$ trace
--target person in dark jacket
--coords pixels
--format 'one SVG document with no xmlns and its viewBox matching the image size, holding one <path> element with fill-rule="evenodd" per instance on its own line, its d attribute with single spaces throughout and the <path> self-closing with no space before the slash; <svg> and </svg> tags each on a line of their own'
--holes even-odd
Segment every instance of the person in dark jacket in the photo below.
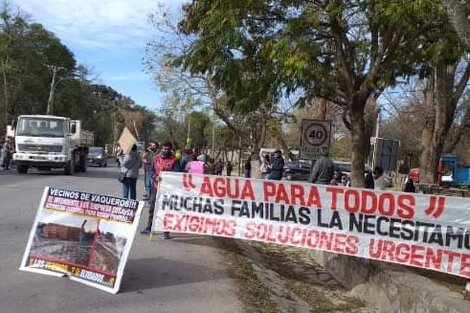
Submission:
<svg viewBox="0 0 470 313">
<path fill-rule="evenodd" d="M 226 170 L 227 176 L 231 176 L 231 173 L 233 169 L 233 165 L 232 165 L 231 161 L 228 161 L 226 166 Z"/>
<path fill-rule="evenodd" d="M 416 188 L 415 187 L 412 179 L 408 178 L 405 185 L 404 189 L 404 193 L 405 192 L 415 193 L 416 192 Z"/>
<path fill-rule="evenodd" d="M 335 168 L 332 159 L 328 155 L 324 155 L 319 158 L 313 165 L 310 175 L 309 180 L 310 183 L 329 185 L 331 181 L 334 177 Z"/>
<path fill-rule="evenodd" d="M 11 137 L 7 137 L 6 141 L 3 144 L 1 148 L 1 152 L 3 160 L 2 165 L 5 171 L 10 169 L 11 157 L 14 149 L 13 146 L 12 142 Z"/>
<path fill-rule="evenodd" d="M 223 170 L 224 166 L 224 162 L 220 159 L 219 158 L 215 164 L 215 175 L 222 175 Z"/>
<path fill-rule="evenodd" d="M 250 178 L 251 176 L 251 157 L 250 155 L 245 163 L 244 167 L 245 173 L 245 178 Z"/>
<path fill-rule="evenodd" d="M 374 189 L 375 187 L 374 177 L 373 176 L 371 172 L 367 172 L 365 176 L 365 185 L 364 187 L 368 189 Z"/>
<path fill-rule="evenodd" d="M 280 150 L 276 150 L 273 154 L 271 158 L 270 172 L 268 176 L 270 180 L 281 180 L 283 175 L 284 167 L 284 163 L 285 165 L 284 159 Z"/>
</svg>

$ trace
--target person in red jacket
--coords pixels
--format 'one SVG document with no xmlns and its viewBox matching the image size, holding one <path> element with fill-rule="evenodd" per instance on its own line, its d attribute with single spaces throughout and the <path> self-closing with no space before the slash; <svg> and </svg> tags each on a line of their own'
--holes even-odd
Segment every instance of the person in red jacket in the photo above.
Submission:
<svg viewBox="0 0 470 313">
<path fill-rule="evenodd" d="M 178 161 L 174 155 L 172 151 L 172 144 L 169 142 L 167 142 L 162 145 L 160 153 L 154 156 L 152 164 L 154 180 L 153 178 L 152 191 L 151 198 L 149 202 L 149 216 L 148 220 L 147 227 L 142 230 L 140 234 L 149 234 L 151 230 L 154 214 L 156 198 L 158 188 L 161 178 L 161 173 L 164 171 L 173 171 L 177 170 L 178 166 Z M 163 232 L 163 239 L 170 239 L 170 232 Z"/>
</svg>

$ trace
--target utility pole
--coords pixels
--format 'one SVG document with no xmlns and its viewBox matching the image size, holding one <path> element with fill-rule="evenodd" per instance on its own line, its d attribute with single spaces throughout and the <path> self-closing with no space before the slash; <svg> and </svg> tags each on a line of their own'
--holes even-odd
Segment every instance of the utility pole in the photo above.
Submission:
<svg viewBox="0 0 470 313">
<path fill-rule="evenodd" d="M 3 73 L 4 101 L 5 105 L 4 110 L 4 120 L 5 126 L 7 126 L 9 121 L 8 120 L 9 103 L 8 102 L 8 89 L 6 71 L 6 66 L 8 62 L 8 57 L 7 55 L 6 61 L 2 60 L 2 67 L 4 68 Z"/>
<path fill-rule="evenodd" d="M 140 140 L 140 135 L 136 126 L 136 123 L 134 119 L 133 121 L 133 126 L 138 140 Z"/>
<path fill-rule="evenodd" d="M 372 164 L 372 169 L 374 169 L 377 164 L 377 159 L 376 161 L 377 155 L 377 151 L 379 131 L 380 123 L 380 115 L 381 109 L 379 108 L 377 108 L 377 112 L 376 110 L 377 115 L 375 131 L 374 146 Z"/>
<path fill-rule="evenodd" d="M 56 83 L 56 79 L 57 71 L 65 69 L 66 68 L 58 66 L 52 65 L 47 65 L 47 66 L 51 71 L 52 69 L 52 77 L 50 87 L 50 91 L 47 108 L 46 111 L 46 115 L 52 115 L 53 113 L 55 89 L 59 83 L 63 81 L 65 78 L 60 79 Z"/>
<path fill-rule="evenodd" d="M 212 111 L 212 117 L 213 121 L 212 130 L 212 138 L 211 151 L 212 157 L 215 157 L 215 113 L 213 109 Z"/>
</svg>

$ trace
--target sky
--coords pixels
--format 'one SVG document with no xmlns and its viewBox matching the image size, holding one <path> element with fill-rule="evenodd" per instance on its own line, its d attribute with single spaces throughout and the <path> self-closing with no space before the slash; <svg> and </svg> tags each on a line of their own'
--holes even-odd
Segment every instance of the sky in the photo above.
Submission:
<svg viewBox="0 0 470 313">
<path fill-rule="evenodd" d="M 139 105 L 145 106 L 152 110 L 157 109 L 162 98 L 162 94 L 158 90 L 150 76 L 145 73 L 142 60 L 145 56 L 146 44 L 153 39 L 158 37 L 157 29 L 148 22 L 148 15 L 158 9 L 159 3 L 169 10 L 178 10 L 185 0 L 20 0 L 12 0 L 12 3 L 30 16 L 32 22 L 40 23 L 48 30 L 52 32 L 73 52 L 78 63 L 93 69 L 93 73 L 98 77 L 96 82 L 110 86 L 120 93 L 131 98 Z"/>
</svg>

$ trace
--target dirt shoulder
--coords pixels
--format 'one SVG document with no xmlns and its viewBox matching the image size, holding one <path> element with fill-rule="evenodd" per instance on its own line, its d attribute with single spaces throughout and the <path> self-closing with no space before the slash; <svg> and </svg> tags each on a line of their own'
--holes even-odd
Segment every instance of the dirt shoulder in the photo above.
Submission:
<svg viewBox="0 0 470 313">
<path fill-rule="evenodd" d="M 326 270 L 312 259 L 306 250 L 297 248 L 228 239 L 218 239 L 219 244 L 223 247 L 226 252 L 225 257 L 230 275 L 237 282 L 241 300 L 244 299 L 245 311 L 250 312 L 355 312 L 359 313 L 376 312 L 375 308 L 368 307 L 364 302 L 350 295 L 348 290 Z"/>
</svg>

